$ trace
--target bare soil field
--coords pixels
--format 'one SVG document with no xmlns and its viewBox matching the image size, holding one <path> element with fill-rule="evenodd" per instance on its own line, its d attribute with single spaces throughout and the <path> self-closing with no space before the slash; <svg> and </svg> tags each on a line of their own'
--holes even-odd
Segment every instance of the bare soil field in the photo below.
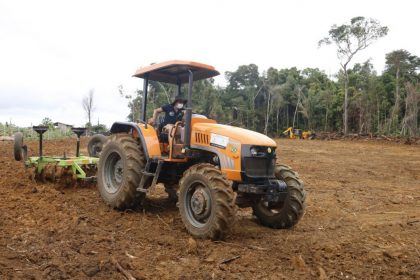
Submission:
<svg viewBox="0 0 420 280">
<path fill-rule="evenodd" d="M 168 202 L 162 188 L 155 191 L 143 206 L 124 212 L 112 210 L 103 203 L 94 185 L 65 187 L 48 183 L 42 184 L 31 181 L 21 162 L 13 161 L 12 142 L 0 142 L 0 279 L 127 279 L 117 268 L 117 263 L 137 279 L 420 279 L 420 146 L 368 141 L 315 141 L 278 139 L 278 160 L 293 167 L 302 176 L 308 196 L 306 214 L 297 226 L 289 230 L 274 230 L 260 226 L 252 217 L 251 209 L 240 209 L 232 234 L 224 241 L 194 240 L 187 234 L 175 205 Z M 45 141 L 44 154 L 70 154 L 75 148 L 75 139 Z M 37 152 L 37 142 L 29 142 L 30 151 Z M 82 147 L 86 147 L 87 140 L 83 138 Z"/>
</svg>

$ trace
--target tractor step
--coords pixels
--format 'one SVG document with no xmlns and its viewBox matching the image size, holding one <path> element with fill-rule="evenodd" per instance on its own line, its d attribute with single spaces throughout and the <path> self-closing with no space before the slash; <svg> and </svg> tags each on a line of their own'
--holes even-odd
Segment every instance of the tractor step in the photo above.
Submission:
<svg viewBox="0 0 420 280">
<path fill-rule="evenodd" d="M 147 193 L 151 191 L 155 186 L 161 170 L 164 160 L 158 159 L 160 160 L 157 160 L 157 166 L 155 172 L 149 172 L 150 166 L 152 162 L 156 162 L 156 161 L 150 160 L 147 161 L 145 168 L 142 172 L 142 177 L 140 181 L 139 185 L 136 190 L 140 192 Z M 149 177 L 153 177 L 152 183 L 151 184 L 149 188 L 144 188 L 146 181 Z"/>
</svg>

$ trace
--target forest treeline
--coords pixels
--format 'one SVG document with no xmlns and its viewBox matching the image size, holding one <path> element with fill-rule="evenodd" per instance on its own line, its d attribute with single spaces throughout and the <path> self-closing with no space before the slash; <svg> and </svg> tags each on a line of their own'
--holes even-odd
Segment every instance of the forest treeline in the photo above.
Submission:
<svg viewBox="0 0 420 280">
<path fill-rule="evenodd" d="M 337 75 L 329 76 L 323 71 L 317 68 L 298 69 L 295 67 L 283 69 L 270 68 L 261 72 L 256 64 L 242 65 L 232 72 L 225 72 L 226 87 L 216 86 L 213 79 L 196 82 L 193 88 L 193 110 L 223 123 L 233 124 L 278 137 L 282 131 L 289 127 L 318 131 L 369 134 L 403 135 L 413 137 L 419 134 L 420 71 L 420 58 L 406 50 L 401 49 L 386 53 L 386 63 L 384 71 L 379 74 L 375 71 L 370 60 L 350 66 L 357 54 L 367 48 L 373 43 L 388 34 L 389 28 L 381 25 L 376 19 L 359 16 L 350 19 L 348 23 L 333 25 L 326 36 L 319 41 L 318 46 L 334 45 L 340 67 Z M 156 82 L 150 82 L 148 111 L 149 117 L 153 109 L 169 102 L 175 91 L 173 87 Z M 142 91 L 138 91 L 133 95 L 126 95 L 120 86 L 120 94 L 129 99 L 130 120 L 139 119 Z"/>
<path fill-rule="evenodd" d="M 247 128 L 273 136 L 279 136 L 284 129 L 290 126 L 317 131 L 343 132 L 344 73 L 341 69 L 337 75 L 331 77 L 317 68 L 308 68 L 301 70 L 294 67 L 283 69 L 270 68 L 266 71 L 260 72 L 256 64 L 240 65 L 236 71 L 225 72 L 226 86 L 216 86 L 213 79 L 195 82 L 193 89 L 193 110 L 221 122 Z M 386 54 L 386 68 L 380 75 L 375 71 L 371 62 L 357 63 L 347 71 L 349 80 L 348 126 L 351 133 L 365 133 L 414 136 L 419 133 L 419 104 L 420 98 L 419 75 L 420 58 L 404 50 L 398 50 Z M 175 93 L 175 87 L 157 82 L 150 82 L 148 106 L 148 117 L 153 109 L 170 102 Z M 140 116 L 142 91 L 140 90 L 131 96 L 124 95 L 129 99 L 130 114 L 128 120 L 137 120 Z M 233 110 L 238 111 L 238 119 L 233 119 Z M 183 93 L 188 92 L 185 86 Z M 123 95 L 123 89 L 119 90 Z"/>
</svg>

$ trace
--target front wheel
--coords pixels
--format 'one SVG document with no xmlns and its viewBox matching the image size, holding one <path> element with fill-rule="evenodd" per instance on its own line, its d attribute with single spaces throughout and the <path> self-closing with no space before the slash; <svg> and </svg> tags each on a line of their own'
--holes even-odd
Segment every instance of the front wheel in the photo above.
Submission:
<svg viewBox="0 0 420 280">
<path fill-rule="evenodd" d="M 184 174 L 180 182 L 179 200 L 178 205 L 183 222 L 190 234 L 197 238 L 209 238 L 215 240 L 224 238 L 229 231 L 234 221 L 236 212 L 235 197 L 232 187 L 232 182 L 226 179 L 220 170 L 213 165 L 204 163 L 205 164 L 197 164 L 189 168 Z"/>
<path fill-rule="evenodd" d="M 287 186 L 287 194 L 284 200 L 274 204 L 262 198 L 255 202 L 252 207 L 253 209 L 253 213 L 258 219 L 262 225 L 272 228 L 280 229 L 290 228 L 296 224 L 300 220 L 304 213 L 305 209 L 305 202 L 306 194 L 304 190 L 304 185 L 297 173 L 292 170 L 289 166 L 283 165 L 277 165 L 275 171 L 276 178 L 285 182 Z"/>
</svg>

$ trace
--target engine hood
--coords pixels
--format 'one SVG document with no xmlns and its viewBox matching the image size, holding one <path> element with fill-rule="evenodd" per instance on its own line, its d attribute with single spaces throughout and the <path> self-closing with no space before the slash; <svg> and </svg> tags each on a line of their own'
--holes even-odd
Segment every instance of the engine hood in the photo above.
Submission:
<svg viewBox="0 0 420 280">
<path fill-rule="evenodd" d="M 232 126 L 214 123 L 195 123 L 192 127 L 193 132 L 198 132 L 205 133 L 209 135 L 212 133 L 228 137 L 242 144 L 246 144 L 262 146 L 275 147 L 277 146 L 275 141 L 263 134 L 250 130 Z"/>
</svg>

